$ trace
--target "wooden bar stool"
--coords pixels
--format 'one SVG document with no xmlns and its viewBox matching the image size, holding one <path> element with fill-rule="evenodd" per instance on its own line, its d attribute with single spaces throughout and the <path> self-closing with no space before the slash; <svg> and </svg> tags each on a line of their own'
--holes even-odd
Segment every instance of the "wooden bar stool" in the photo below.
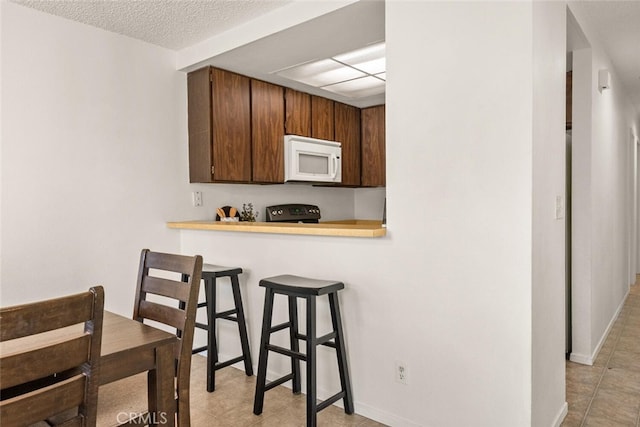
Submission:
<svg viewBox="0 0 640 427">
<path fill-rule="evenodd" d="M 204 264 L 202 270 L 202 278 L 205 283 L 205 302 L 198 303 L 197 308 L 206 307 L 207 315 L 207 324 L 196 322 L 195 327 L 207 331 L 207 345 L 192 349 L 193 355 L 207 350 L 207 391 L 212 393 L 215 389 L 215 371 L 244 360 L 245 374 L 252 377 L 253 371 L 245 318 L 239 284 L 238 275 L 243 272 L 242 268 L 232 268 L 208 264 Z M 219 361 L 218 348 L 215 329 L 216 318 L 237 322 L 242 350 L 242 355 L 222 362 Z M 229 277 L 232 289 L 234 304 L 234 308 L 226 311 L 216 312 L 217 278 Z"/>
<path fill-rule="evenodd" d="M 353 414 L 354 408 L 343 333 L 338 298 L 338 291 L 344 288 L 344 284 L 340 282 L 320 280 L 288 275 L 282 275 L 261 280 L 259 285 L 266 288 L 256 390 L 254 402 L 254 414 L 261 415 L 266 391 L 292 379 L 292 392 L 296 394 L 301 392 L 300 369 L 300 360 L 306 361 L 307 394 L 306 401 L 306 410 L 307 426 L 316 426 L 318 412 L 342 398 L 346 414 Z M 341 391 L 322 402 L 317 403 L 316 382 L 316 351 L 318 344 L 335 348 L 341 384 Z M 291 357 L 291 373 L 266 384 L 267 359 L 270 350 Z M 316 296 L 328 295 L 333 331 L 321 337 L 316 337 Z M 275 293 L 288 296 L 289 321 L 275 326 L 271 326 Z M 289 328 L 290 342 L 290 349 L 269 344 L 271 333 Z M 304 298 L 306 302 L 306 336 L 298 332 L 297 298 Z M 304 354 L 299 351 L 298 339 L 306 341 L 306 350 Z"/>
</svg>

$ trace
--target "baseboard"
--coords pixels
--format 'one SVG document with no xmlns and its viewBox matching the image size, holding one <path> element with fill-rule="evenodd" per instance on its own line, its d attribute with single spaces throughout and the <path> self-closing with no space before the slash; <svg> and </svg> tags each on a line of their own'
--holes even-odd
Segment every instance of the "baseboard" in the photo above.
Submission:
<svg viewBox="0 0 640 427">
<path fill-rule="evenodd" d="M 561 424 L 565 418 L 568 413 L 568 403 L 566 402 L 565 401 L 560 410 L 560 411 L 554 420 L 552 427 L 560 427 Z"/>
<path fill-rule="evenodd" d="M 576 363 L 587 365 L 593 365 L 594 360 L 591 355 L 586 355 L 573 352 L 570 355 L 569 360 Z"/>
<path fill-rule="evenodd" d="M 420 424 L 416 423 L 404 418 L 364 403 L 357 400 L 357 394 L 354 398 L 354 407 L 355 413 L 372 420 L 387 425 L 397 427 L 425 427 Z M 335 390 L 331 391 L 319 387 L 317 390 L 317 396 L 320 401 L 330 397 L 335 394 Z M 268 369 L 267 376 L 267 380 L 270 381 L 281 377 L 286 374 L 278 373 Z M 340 400 L 332 405 L 343 408 L 342 400 Z M 302 390 L 304 395 L 305 384 L 303 375 L 302 380 Z M 288 382 L 282 385 L 290 389 L 292 384 Z"/>
<path fill-rule="evenodd" d="M 629 289 L 626 294 L 609 323 L 593 352 L 591 355 L 586 355 L 572 352 L 570 356 L 570 361 L 578 363 L 592 366 L 594 363 L 612 328 L 619 316 L 629 295 L 630 291 Z"/>
</svg>

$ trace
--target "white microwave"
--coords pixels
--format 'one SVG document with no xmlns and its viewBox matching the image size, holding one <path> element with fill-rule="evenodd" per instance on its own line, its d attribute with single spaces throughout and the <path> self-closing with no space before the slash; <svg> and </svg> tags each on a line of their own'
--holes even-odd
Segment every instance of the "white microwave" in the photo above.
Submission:
<svg viewBox="0 0 640 427">
<path fill-rule="evenodd" d="M 285 181 L 341 183 L 341 172 L 342 168 L 341 159 L 341 143 L 337 142 L 306 137 L 295 135 L 287 135 L 284 137 L 285 165 Z"/>
</svg>

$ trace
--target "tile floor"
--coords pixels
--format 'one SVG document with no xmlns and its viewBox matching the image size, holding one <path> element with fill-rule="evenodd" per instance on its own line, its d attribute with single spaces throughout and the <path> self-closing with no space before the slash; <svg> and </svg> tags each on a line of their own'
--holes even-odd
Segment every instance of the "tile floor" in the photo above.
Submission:
<svg viewBox="0 0 640 427">
<path fill-rule="evenodd" d="M 561 427 L 584 427 L 588 426 L 609 427 L 640 427 L 640 275 L 638 277 L 619 316 L 614 324 L 593 366 L 587 366 L 567 361 L 566 365 L 568 414 L 563 422 Z"/>
<path fill-rule="evenodd" d="M 593 366 L 582 365 L 567 361 L 566 365 L 568 413 L 561 427 L 616 427 L 621 426 L 640 427 L 640 275 L 625 304 Z M 288 388 L 280 386 L 266 393 L 263 415 L 257 417 L 252 413 L 255 378 L 245 376 L 243 371 L 232 368 L 223 369 L 217 372 L 216 389 L 214 393 L 206 393 L 206 366 L 204 357 L 197 355 L 193 356 L 191 393 L 191 417 L 193 427 L 294 426 L 303 426 L 305 419 L 305 406 L 304 395 L 293 395 Z M 137 411 L 146 406 L 145 375 L 141 375 L 105 386 L 106 392 L 100 394 L 98 427 L 115 425 L 116 414 L 121 411 Z M 346 415 L 340 407 L 332 406 L 318 413 L 319 426 L 355 426 L 362 427 L 383 425 L 358 415 Z"/>
<path fill-rule="evenodd" d="M 253 402 L 255 387 L 255 376 L 247 377 L 243 371 L 230 367 L 219 370 L 216 374 L 216 390 L 212 393 L 206 393 L 206 359 L 202 356 L 194 355 L 192 361 L 191 400 L 191 427 L 228 427 L 265 426 L 292 427 L 305 425 L 305 395 L 292 395 L 290 388 L 280 386 L 268 391 L 265 395 L 263 414 L 259 416 L 253 414 Z M 146 406 L 146 373 L 101 387 L 99 396 L 99 407 L 98 426 L 103 427 L 116 425 L 118 412 L 139 412 Z M 356 414 L 350 415 L 345 414 L 343 409 L 336 406 L 331 406 L 318 413 L 318 426 L 344 426 L 371 427 L 383 425 Z"/>
</svg>

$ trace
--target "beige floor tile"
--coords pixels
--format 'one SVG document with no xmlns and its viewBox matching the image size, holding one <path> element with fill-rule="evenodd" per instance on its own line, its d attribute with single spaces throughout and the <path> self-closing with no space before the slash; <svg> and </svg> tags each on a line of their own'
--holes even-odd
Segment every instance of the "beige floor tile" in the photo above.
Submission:
<svg viewBox="0 0 640 427">
<path fill-rule="evenodd" d="M 631 395 L 640 396 L 640 371 L 632 371 L 616 368 L 610 368 L 606 370 L 599 387 L 600 390 L 608 390 L 619 391 Z"/>
<path fill-rule="evenodd" d="M 614 420 L 607 418 L 592 417 L 588 417 L 585 422 L 584 426 L 587 427 L 634 427 L 637 425 L 634 423 L 618 422 Z"/>
<path fill-rule="evenodd" d="M 620 350 L 637 353 L 640 353 L 640 339 L 632 336 L 622 335 L 616 347 L 616 350 Z"/>
<path fill-rule="evenodd" d="M 632 371 L 640 372 L 640 355 L 636 352 L 624 350 L 617 350 L 612 354 L 608 366 L 611 368 L 618 368 L 627 370 Z"/>
<path fill-rule="evenodd" d="M 636 423 L 638 412 L 640 409 L 640 396 L 632 396 L 620 390 L 607 390 L 599 388 L 597 393 L 591 405 L 587 414 L 587 418 L 604 419 L 610 420 L 613 422 L 631 425 Z"/>
<path fill-rule="evenodd" d="M 631 290 L 619 317 L 612 328 L 594 365 L 590 367 L 570 362 L 566 362 L 566 398 L 569 405 L 569 412 L 562 424 L 563 427 L 581 427 L 585 426 L 608 427 L 626 426 L 631 427 L 640 427 L 640 285 L 635 284 Z"/>
<path fill-rule="evenodd" d="M 253 403 L 255 388 L 255 376 L 247 377 L 242 370 L 229 367 L 216 372 L 216 390 L 212 393 L 206 392 L 206 358 L 196 355 L 192 358 L 191 394 L 191 419 L 193 427 L 244 427 L 257 426 L 294 427 L 304 426 L 306 418 L 305 395 L 294 395 L 288 387 L 280 386 L 268 391 L 265 395 L 263 414 L 259 416 L 253 415 Z M 101 387 L 100 394 L 98 426 L 103 427 L 115 425 L 115 418 L 119 412 L 142 411 L 146 406 L 146 375 L 143 374 Z M 320 412 L 318 416 L 318 425 L 323 426 L 355 426 L 360 427 L 369 426 L 373 427 L 383 425 L 356 414 L 347 415 L 342 408 L 331 406 Z"/>
<path fill-rule="evenodd" d="M 584 411 L 574 411 L 570 409 L 566 416 L 561 425 L 561 427 L 580 427 L 584 416 Z"/>
</svg>

